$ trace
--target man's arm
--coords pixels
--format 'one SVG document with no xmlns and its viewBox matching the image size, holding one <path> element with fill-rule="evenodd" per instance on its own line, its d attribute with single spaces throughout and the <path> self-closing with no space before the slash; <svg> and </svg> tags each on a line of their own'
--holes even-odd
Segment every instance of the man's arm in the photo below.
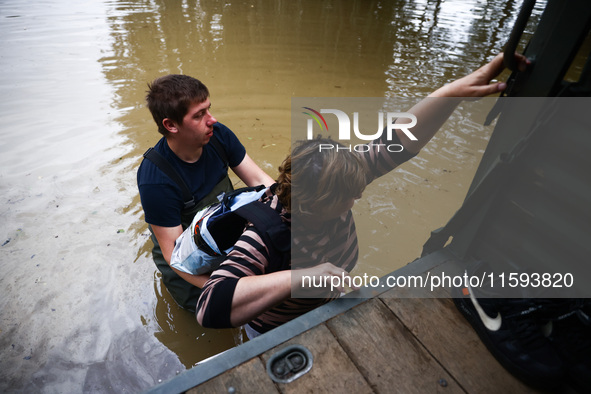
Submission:
<svg viewBox="0 0 591 394">
<path fill-rule="evenodd" d="M 245 156 L 239 165 L 232 167 L 233 172 L 248 186 L 252 186 L 265 185 L 267 188 L 276 182 L 266 173 L 250 158 L 248 154 L 245 154 Z"/>
<path fill-rule="evenodd" d="M 168 264 L 170 265 L 171 256 L 174 249 L 176 239 L 182 234 L 183 230 L 181 225 L 174 227 L 166 227 L 151 225 L 153 231 L 160 246 L 163 256 Z M 202 288 L 205 283 L 209 278 L 209 274 L 199 275 L 191 275 L 171 267 L 175 272 L 185 280 L 195 286 Z"/>
</svg>

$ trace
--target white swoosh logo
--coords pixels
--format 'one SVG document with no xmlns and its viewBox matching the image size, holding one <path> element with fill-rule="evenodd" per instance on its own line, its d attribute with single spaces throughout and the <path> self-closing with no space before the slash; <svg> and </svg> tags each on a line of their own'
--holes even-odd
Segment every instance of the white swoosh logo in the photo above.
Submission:
<svg viewBox="0 0 591 394">
<path fill-rule="evenodd" d="M 493 331 L 497 331 L 501 328 L 502 320 L 501 314 L 497 311 L 497 316 L 494 318 L 489 317 L 480 305 L 478 301 L 474 296 L 471 287 L 467 282 L 467 286 L 469 293 L 470 298 L 478 314 L 484 325 L 488 330 Z"/>
</svg>

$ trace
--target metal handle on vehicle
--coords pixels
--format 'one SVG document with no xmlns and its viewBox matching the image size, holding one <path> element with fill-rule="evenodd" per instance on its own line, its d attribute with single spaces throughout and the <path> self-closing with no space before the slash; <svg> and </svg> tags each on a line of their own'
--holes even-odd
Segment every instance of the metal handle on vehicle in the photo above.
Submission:
<svg viewBox="0 0 591 394">
<path fill-rule="evenodd" d="M 516 51 L 521 37 L 524 31 L 535 4 L 535 0 L 525 0 L 519 13 L 504 51 L 504 63 L 506 67 L 513 71 L 518 71 L 518 64 L 515 58 L 514 54 Z"/>
</svg>

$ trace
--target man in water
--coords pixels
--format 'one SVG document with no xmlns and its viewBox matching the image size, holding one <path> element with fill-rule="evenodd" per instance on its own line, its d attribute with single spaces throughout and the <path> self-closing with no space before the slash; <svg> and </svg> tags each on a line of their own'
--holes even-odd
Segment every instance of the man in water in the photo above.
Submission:
<svg viewBox="0 0 591 394">
<path fill-rule="evenodd" d="M 165 161 L 164 165 L 156 165 L 153 161 L 144 159 L 138 170 L 137 180 L 141 201 L 154 244 L 153 257 L 165 285 L 177 303 L 184 308 L 194 312 L 203 284 L 208 280 L 208 275 L 194 276 L 175 270 L 169 265 L 175 241 L 190 224 L 195 213 L 204 206 L 217 201 L 217 195 L 233 188 L 228 175 L 228 166 L 247 186 L 270 185 L 275 182 L 247 155 L 244 147 L 233 132 L 214 118 L 210 111 L 211 106 L 208 88 L 197 79 L 184 75 L 167 75 L 157 79 L 150 85 L 146 98 L 148 107 L 160 132 L 163 136 L 152 149 Z M 163 171 L 162 166 L 170 166 L 182 181 L 173 180 L 172 175 Z"/>
</svg>

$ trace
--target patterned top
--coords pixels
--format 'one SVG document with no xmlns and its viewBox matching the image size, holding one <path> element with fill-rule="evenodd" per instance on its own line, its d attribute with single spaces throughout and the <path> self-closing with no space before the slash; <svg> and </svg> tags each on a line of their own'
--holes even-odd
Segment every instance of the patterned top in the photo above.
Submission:
<svg viewBox="0 0 591 394">
<path fill-rule="evenodd" d="M 272 255 L 269 249 L 264 243 L 256 228 L 250 226 L 244 232 L 227 258 L 211 276 L 209 281 L 204 286 L 202 294 L 197 305 L 196 314 L 198 322 L 205 327 L 224 328 L 231 327 L 230 318 L 232 299 L 237 282 L 242 277 L 264 274 L 278 270 L 273 268 L 281 264 L 276 255 Z M 327 261 L 349 272 L 355 267 L 358 256 L 358 244 L 352 211 L 350 209 L 338 218 L 326 222 L 321 226 L 312 230 L 299 224 L 292 227 L 292 251 L 290 267 L 298 267 L 313 266 Z M 265 312 L 249 323 L 252 328 L 262 334 L 340 296 L 336 291 L 319 298 L 290 298 Z M 367 162 L 370 173 L 368 179 L 368 183 L 415 156 L 406 151 L 391 153 L 379 141 L 369 145 L 372 149 L 366 153 L 360 153 L 362 159 Z M 272 187 L 260 200 L 278 211 L 284 221 L 291 225 L 291 215 L 280 205 Z"/>
</svg>

